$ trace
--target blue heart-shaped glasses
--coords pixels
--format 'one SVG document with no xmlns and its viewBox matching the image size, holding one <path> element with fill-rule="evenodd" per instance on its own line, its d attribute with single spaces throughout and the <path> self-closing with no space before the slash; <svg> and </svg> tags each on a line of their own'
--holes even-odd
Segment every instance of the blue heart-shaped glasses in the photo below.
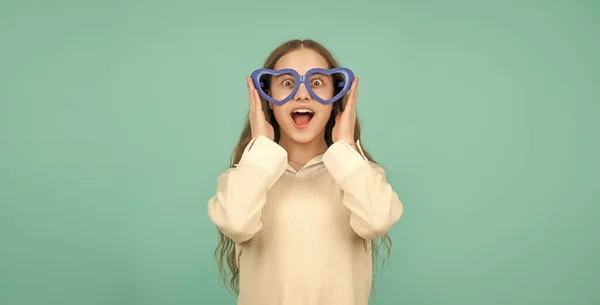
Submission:
<svg viewBox="0 0 600 305">
<path fill-rule="evenodd" d="M 301 84 L 304 83 L 306 89 L 313 98 L 320 103 L 325 104 L 330 104 L 336 101 L 345 95 L 349 90 L 354 79 L 354 74 L 350 69 L 341 67 L 330 69 L 314 68 L 308 71 L 302 77 L 298 72 L 293 69 L 282 69 L 278 70 L 266 69 L 257 69 L 251 75 L 252 81 L 260 96 L 272 104 L 281 105 L 291 100 L 296 94 Z M 330 98 L 324 99 L 320 95 L 322 89 L 317 88 L 313 88 L 310 82 L 317 76 L 331 76 L 335 74 L 337 77 L 332 77 L 333 83 L 334 96 Z M 294 84 L 286 85 L 285 97 L 281 99 L 275 99 L 266 92 L 271 90 L 269 80 L 274 77 L 278 77 L 284 75 L 291 79 L 281 81 L 293 81 Z M 265 76 L 271 77 L 265 80 Z"/>
</svg>

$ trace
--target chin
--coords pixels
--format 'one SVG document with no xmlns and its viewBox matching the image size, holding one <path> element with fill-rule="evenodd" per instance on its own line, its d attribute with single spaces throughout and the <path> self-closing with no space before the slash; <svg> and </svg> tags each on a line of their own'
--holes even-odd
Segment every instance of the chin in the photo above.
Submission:
<svg viewBox="0 0 600 305">
<path fill-rule="evenodd" d="M 299 134 L 292 132 L 291 134 L 284 131 L 282 132 L 286 134 L 284 135 L 295 143 L 304 144 L 310 143 L 316 139 L 321 135 L 319 134 Z"/>
</svg>

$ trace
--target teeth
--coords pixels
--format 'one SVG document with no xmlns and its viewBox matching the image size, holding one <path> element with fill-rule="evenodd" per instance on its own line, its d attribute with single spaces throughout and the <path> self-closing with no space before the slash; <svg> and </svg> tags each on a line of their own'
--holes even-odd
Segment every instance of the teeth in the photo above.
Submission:
<svg viewBox="0 0 600 305">
<path fill-rule="evenodd" d="M 293 113 L 302 114 L 313 114 L 314 112 L 308 109 L 297 109 L 293 111 Z"/>
</svg>

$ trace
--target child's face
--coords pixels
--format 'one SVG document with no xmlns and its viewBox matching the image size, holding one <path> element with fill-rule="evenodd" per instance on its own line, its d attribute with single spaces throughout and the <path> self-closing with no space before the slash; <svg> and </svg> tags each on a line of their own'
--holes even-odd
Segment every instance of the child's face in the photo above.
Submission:
<svg viewBox="0 0 600 305">
<path fill-rule="evenodd" d="M 332 109 L 332 104 L 324 105 L 314 100 L 307 90 L 304 84 L 301 84 L 294 97 L 288 102 L 282 105 L 275 105 L 271 104 L 275 117 L 280 127 L 282 137 L 286 137 L 295 142 L 300 143 L 307 143 L 318 137 L 323 138 L 326 124 L 330 117 Z M 307 71 L 313 68 L 317 68 L 330 69 L 325 59 L 312 49 L 299 49 L 288 53 L 279 59 L 274 68 L 276 70 L 287 68 L 295 69 L 300 75 L 305 75 Z M 334 93 L 333 82 L 329 81 L 317 82 L 317 84 L 322 84 L 319 95 L 322 98 L 328 99 L 332 97 Z M 271 96 L 276 99 L 280 99 L 285 97 L 289 91 L 279 93 L 275 86 L 272 86 Z M 298 109 L 305 109 L 309 111 L 306 115 Z"/>
</svg>

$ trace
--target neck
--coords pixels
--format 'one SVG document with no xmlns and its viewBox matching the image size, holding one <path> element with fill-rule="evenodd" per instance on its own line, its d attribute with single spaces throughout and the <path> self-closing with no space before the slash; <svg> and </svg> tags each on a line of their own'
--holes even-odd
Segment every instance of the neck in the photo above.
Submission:
<svg viewBox="0 0 600 305">
<path fill-rule="evenodd" d="M 324 138 L 323 134 L 319 135 L 309 142 L 303 143 L 299 143 L 294 141 L 282 133 L 278 144 L 286 150 L 288 154 L 288 161 L 289 161 L 297 165 L 303 165 L 318 155 L 323 154 L 328 148 Z"/>
</svg>

